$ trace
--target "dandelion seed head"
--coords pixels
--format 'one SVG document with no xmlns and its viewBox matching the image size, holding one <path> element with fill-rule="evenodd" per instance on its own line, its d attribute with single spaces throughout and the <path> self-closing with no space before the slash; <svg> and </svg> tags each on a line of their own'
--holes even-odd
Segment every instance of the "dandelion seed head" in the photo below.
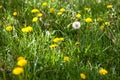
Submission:
<svg viewBox="0 0 120 80">
<path fill-rule="evenodd" d="M 80 22 L 77 21 L 72 23 L 72 27 L 75 29 L 79 29 L 81 26 Z"/>
</svg>

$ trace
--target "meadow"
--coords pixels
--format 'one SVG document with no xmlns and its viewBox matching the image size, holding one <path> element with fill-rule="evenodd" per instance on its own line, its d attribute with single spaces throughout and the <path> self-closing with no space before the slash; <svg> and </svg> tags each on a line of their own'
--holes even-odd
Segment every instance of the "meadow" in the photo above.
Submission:
<svg viewBox="0 0 120 80">
<path fill-rule="evenodd" d="M 120 0 L 0 0 L 0 80 L 120 80 L 120 22 Z"/>
</svg>

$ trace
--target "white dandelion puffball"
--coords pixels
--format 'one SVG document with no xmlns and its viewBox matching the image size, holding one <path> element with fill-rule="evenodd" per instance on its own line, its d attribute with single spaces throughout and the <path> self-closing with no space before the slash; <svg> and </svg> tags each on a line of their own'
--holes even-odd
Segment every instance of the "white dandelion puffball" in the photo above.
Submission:
<svg viewBox="0 0 120 80">
<path fill-rule="evenodd" d="M 76 21 L 77 22 L 73 22 L 72 27 L 75 29 L 79 29 L 81 26 L 80 22 Z"/>
</svg>

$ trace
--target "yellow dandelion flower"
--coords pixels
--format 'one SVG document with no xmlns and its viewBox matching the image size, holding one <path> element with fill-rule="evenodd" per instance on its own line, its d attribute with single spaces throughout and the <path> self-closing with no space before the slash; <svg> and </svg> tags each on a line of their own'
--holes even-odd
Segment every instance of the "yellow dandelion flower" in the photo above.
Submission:
<svg viewBox="0 0 120 80">
<path fill-rule="evenodd" d="M 98 19 L 97 17 L 97 21 L 101 22 L 102 20 L 103 22 L 103 19 L 99 17 Z"/>
<path fill-rule="evenodd" d="M 32 32 L 33 30 L 34 29 L 30 26 L 27 27 L 28 32 Z"/>
<path fill-rule="evenodd" d="M 67 56 L 65 56 L 63 60 L 65 61 L 69 61 L 69 57 Z"/>
<path fill-rule="evenodd" d="M 85 7 L 84 10 L 87 11 L 91 8 Z"/>
<path fill-rule="evenodd" d="M 62 12 L 58 12 L 57 15 L 62 15 Z"/>
<path fill-rule="evenodd" d="M 99 72 L 101 75 L 105 75 L 109 72 L 108 71 L 104 69 L 100 69 Z"/>
<path fill-rule="evenodd" d="M 23 56 L 19 56 L 17 59 L 17 61 L 24 59 L 25 59 Z"/>
<path fill-rule="evenodd" d="M 2 9 L 2 7 L 4 6 L 0 5 L 0 9 Z"/>
<path fill-rule="evenodd" d="M 13 12 L 13 16 L 17 16 L 17 12 Z"/>
<path fill-rule="evenodd" d="M 81 14 L 76 14 L 76 18 L 80 18 L 81 16 Z"/>
<path fill-rule="evenodd" d="M 53 44 L 49 46 L 51 47 L 49 48 L 55 48 L 59 45 L 55 44 Z"/>
<path fill-rule="evenodd" d="M 102 24 L 102 26 L 100 26 L 100 28 L 103 32 L 105 29 L 105 28 Z"/>
<path fill-rule="evenodd" d="M 30 26 L 24 28 L 22 28 L 21 31 L 24 32 L 32 32 L 33 30 L 34 29 Z"/>
<path fill-rule="evenodd" d="M 65 8 L 61 8 L 60 11 L 61 12 L 65 12 L 67 10 Z"/>
<path fill-rule="evenodd" d="M 27 64 L 27 60 L 23 59 L 22 59 L 18 61 L 17 64 L 18 66 L 22 66 L 21 67 L 26 65 Z"/>
<path fill-rule="evenodd" d="M 114 6 L 112 5 L 107 5 L 107 8 L 110 9 Z"/>
<path fill-rule="evenodd" d="M 11 26 L 7 26 L 6 29 L 6 31 L 12 31 L 13 27 Z"/>
<path fill-rule="evenodd" d="M 43 6 L 47 6 L 47 2 L 43 2 L 42 5 Z"/>
<path fill-rule="evenodd" d="M 86 17 L 85 22 L 89 23 L 93 21 L 92 20 L 91 18 L 87 18 Z"/>
<path fill-rule="evenodd" d="M 50 13 L 54 13 L 55 11 L 55 9 L 54 8 L 50 8 Z"/>
<path fill-rule="evenodd" d="M 63 41 L 65 39 L 63 38 L 59 38 L 60 41 Z"/>
<path fill-rule="evenodd" d="M 86 79 L 86 75 L 83 73 L 81 73 L 80 76 L 82 79 Z"/>
<path fill-rule="evenodd" d="M 76 42 L 75 45 L 79 45 L 80 43 L 81 42 Z"/>
<path fill-rule="evenodd" d="M 55 0 L 50 0 L 53 2 L 55 2 Z"/>
<path fill-rule="evenodd" d="M 32 22 L 37 22 L 38 21 L 38 17 L 34 17 L 32 20 Z"/>
<path fill-rule="evenodd" d="M 24 72 L 23 68 L 19 67 L 15 67 L 17 68 L 14 68 L 12 72 L 13 74 L 18 75 Z"/>
<path fill-rule="evenodd" d="M 32 8 L 31 13 L 38 13 L 40 11 L 37 9 L 33 9 Z"/>
<path fill-rule="evenodd" d="M 22 28 L 21 31 L 23 32 L 27 32 L 29 31 L 25 28 Z"/>
<path fill-rule="evenodd" d="M 42 17 L 43 15 L 44 14 L 40 13 L 39 12 L 38 17 Z"/>
<path fill-rule="evenodd" d="M 52 41 L 57 42 L 59 42 L 64 40 L 64 38 L 56 38 Z"/>
<path fill-rule="evenodd" d="M 104 23 L 106 24 L 104 25 L 110 25 L 110 22 L 108 21 Z"/>
</svg>

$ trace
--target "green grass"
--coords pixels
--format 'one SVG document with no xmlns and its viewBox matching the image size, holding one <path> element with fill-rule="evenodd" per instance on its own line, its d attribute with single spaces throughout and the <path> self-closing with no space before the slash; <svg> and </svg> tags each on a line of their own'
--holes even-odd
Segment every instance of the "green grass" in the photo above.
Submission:
<svg viewBox="0 0 120 80">
<path fill-rule="evenodd" d="M 86 76 L 86 80 L 120 80 L 120 68 L 119 70 L 120 64 L 120 26 L 120 4 L 119 0 L 101 0 L 100 4 L 97 0 L 81 0 L 82 2 L 79 0 L 56 0 L 53 2 L 50 0 L 13 0 L 15 1 L 9 0 L 5 1 L 1 0 L 0 3 L 3 7 L 0 10 L 0 80 L 82 80 L 79 74 L 84 73 Z M 12 72 L 17 65 L 17 57 L 22 56 L 27 60 L 27 64 L 22 68 L 24 68 L 24 72 L 18 75 L 14 75 Z M 32 22 L 32 19 L 37 16 L 37 13 L 31 13 L 31 10 L 35 8 L 37 9 L 44 15 L 39 18 L 37 22 Z M 65 40 L 58 43 L 58 47 L 54 48 L 50 48 L 50 45 L 56 43 L 52 40 L 58 37 L 63 37 Z M 76 30 L 72 28 L 72 23 L 76 21 L 80 21 L 81 25 L 80 29 Z M 22 32 L 21 29 L 28 26 L 32 26 L 33 30 L 32 32 Z M 102 68 L 109 72 L 105 75 L 101 75 L 98 71 Z M 61 14 L 63 15 L 57 15 L 57 14 L 61 8 L 65 8 L 66 11 Z M 89 17 L 94 21 L 90 23 L 85 22 L 85 19 Z M 13 29 L 11 31 L 7 31 L 6 28 L 8 26 L 12 26 Z M 50 13 L 50 8 L 54 8 L 56 12 Z M 107 5 L 113 5 L 112 9 L 107 9 Z M 48 3 L 45 7 L 41 4 L 46 1 Z M 81 14 L 80 19 L 76 18 L 76 14 Z M 69 57 L 69 61 L 64 61 L 64 57 Z M 89 12 L 84 10 L 85 7 L 90 8 Z M 97 21 L 98 17 L 102 18 L 102 21 Z M 103 30 L 100 29 L 100 26 L 104 26 L 105 29 Z M 105 25 L 105 22 L 110 22 L 110 25 Z M 75 45 L 76 41 L 81 43 L 79 45 Z M 17 12 L 16 16 L 13 15 L 13 12 Z"/>
</svg>

